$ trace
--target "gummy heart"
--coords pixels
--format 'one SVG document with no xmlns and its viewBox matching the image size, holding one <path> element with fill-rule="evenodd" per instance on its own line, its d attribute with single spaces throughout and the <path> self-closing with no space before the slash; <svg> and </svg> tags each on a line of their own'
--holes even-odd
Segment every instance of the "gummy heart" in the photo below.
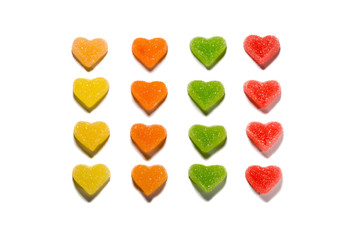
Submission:
<svg viewBox="0 0 360 240">
<path fill-rule="evenodd" d="M 251 80 L 244 83 L 244 91 L 247 96 L 250 100 L 252 102 L 260 109 L 265 109 L 271 104 L 275 101 L 274 100 L 278 98 L 281 92 L 280 84 L 277 81 L 273 80 L 269 81 L 261 82 L 255 80 Z"/>
<path fill-rule="evenodd" d="M 192 40 L 190 44 L 190 49 L 193 54 L 207 69 L 211 69 L 224 55 L 226 51 L 227 47 L 226 42 L 222 37 L 217 36 L 208 39 L 201 37 L 197 37 L 193 39 Z"/>
<path fill-rule="evenodd" d="M 138 165 L 133 168 L 133 169 L 131 174 L 132 178 L 135 183 L 143 192 L 146 196 L 148 196 L 152 194 L 163 185 L 166 181 L 168 176 L 166 171 L 164 167 L 160 165 L 147 166 L 145 165 Z"/>
<path fill-rule="evenodd" d="M 280 43 L 278 39 L 274 36 L 268 36 L 262 37 L 264 38 L 254 35 L 250 35 L 245 39 L 244 44 L 244 48 L 248 55 L 263 69 L 264 69 L 275 59 L 279 52 L 280 48 Z"/>
<path fill-rule="evenodd" d="M 221 82 L 217 81 L 203 82 L 205 81 L 195 80 L 197 81 L 193 81 L 188 84 L 188 93 L 191 98 L 202 111 L 207 114 L 208 113 L 224 98 L 225 92 L 224 88 Z"/>
<path fill-rule="evenodd" d="M 276 186 L 281 179 L 282 177 L 282 173 L 280 168 L 276 166 L 261 167 L 261 166 L 254 165 L 247 168 L 245 175 L 246 178 L 249 183 L 254 190 L 261 194 L 265 194 L 267 193 Z"/>
<path fill-rule="evenodd" d="M 260 150 L 265 152 L 269 150 L 278 140 L 283 133 L 283 129 L 280 123 L 276 122 L 271 122 L 264 124 L 263 124 L 259 122 L 252 122 L 247 125 L 246 131 L 247 135 L 251 140 Z"/>
<path fill-rule="evenodd" d="M 86 38 L 79 37 L 74 40 L 72 47 L 72 51 L 73 55 L 75 58 L 87 71 L 91 71 L 105 56 L 107 54 L 108 48 L 106 41 L 100 38 L 95 39 L 91 40 L 87 40 Z"/>
<path fill-rule="evenodd" d="M 134 55 L 148 70 L 152 70 L 166 55 L 168 50 L 168 48 L 167 44 L 165 40 L 161 38 L 155 38 L 150 40 L 143 38 L 138 38 L 134 40 L 132 47 L 132 51 Z"/>
<path fill-rule="evenodd" d="M 225 140 L 227 136 L 226 129 L 222 126 L 211 126 L 209 127 L 201 125 L 193 125 L 189 130 L 189 136 L 191 140 L 194 144 L 200 151 L 200 152 L 204 154 L 208 154 L 213 150 L 217 150 L 217 149 Z"/>
<path fill-rule="evenodd" d="M 107 80 L 99 77 L 100 78 L 91 79 L 93 80 L 82 78 L 76 79 L 73 84 L 73 92 L 76 99 L 86 110 L 90 112 L 91 111 L 99 104 L 106 95 L 109 89 L 109 84 Z"/>
<path fill-rule="evenodd" d="M 93 166 L 89 166 L 81 164 L 76 166 L 73 170 L 72 174 L 74 182 L 77 184 L 90 196 L 92 196 L 99 192 L 103 187 L 109 181 L 110 177 L 110 171 L 106 166 L 102 164 L 98 164 Z"/>
<path fill-rule="evenodd" d="M 89 155 L 92 157 L 92 156 L 96 154 L 105 143 L 109 137 L 110 135 L 110 131 L 106 123 L 98 121 L 99 122 L 90 123 L 82 121 L 80 121 L 75 125 L 74 132 L 74 136 L 77 141 L 82 149 Z"/>
<path fill-rule="evenodd" d="M 206 192 L 210 192 L 220 183 L 226 178 L 227 174 L 226 170 L 223 166 L 219 165 L 215 165 L 207 166 L 199 164 L 193 164 L 189 169 L 189 177 L 193 183 L 194 183 L 201 189 Z"/>
<path fill-rule="evenodd" d="M 149 114 L 153 112 L 165 99 L 167 95 L 168 92 L 166 86 L 163 82 L 156 81 L 148 83 L 149 82 L 141 81 L 135 81 L 131 86 L 131 91 L 133 96 L 142 108 Z"/>
<path fill-rule="evenodd" d="M 130 134 L 133 141 L 140 150 L 147 156 L 152 156 L 155 152 L 159 150 L 160 148 L 164 143 L 166 139 L 167 135 L 166 129 L 163 126 L 159 125 L 152 125 L 148 126 L 143 124 L 134 124 L 131 129 L 131 130 Z"/>
</svg>

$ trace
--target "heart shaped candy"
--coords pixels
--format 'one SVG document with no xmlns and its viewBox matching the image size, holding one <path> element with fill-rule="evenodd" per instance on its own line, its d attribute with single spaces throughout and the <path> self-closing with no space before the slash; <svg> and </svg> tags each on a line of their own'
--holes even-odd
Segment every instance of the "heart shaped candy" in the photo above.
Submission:
<svg viewBox="0 0 360 240">
<path fill-rule="evenodd" d="M 105 56 L 107 54 L 108 48 L 106 41 L 100 38 L 89 40 L 85 38 L 79 37 L 74 40 L 72 47 L 72 51 L 73 55 L 78 62 L 88 71 L 91 71 Z"/>
<path fill-rule="evenodd" d="M 191 41 L 190 46 L 191 51 L 196 58 L 208 69 L 211 69 L 224 55 L 226 51 L 227 47 L 226 42 L 222 37 L 217 36 L 208 39 L 201 37 L 196 37 Z"/>
<path fill-rule="evenodd" d="M 221 82 L 217 81 L 212 81 L 206 82 L 198 80 L 196 80 L 189 83 L 187 88 L 188 92 L 188 93 L 191 98 L 202 111 L 206 114 L 208 113 L 217 106 L 220 101 L 224 98 L 225 92 L 224 87 Z"/>
<path fill-rule="evenodd" d="M 106 95 L 109 89 L 109 84 L 107 80 L 103 78 L 99 77 L 100 78 L 91 79 L 93 80 L 82 78 L 76 79 L 73 84 L 73 91 L 75 98 L 86 110 L 90 112 L 91 111 L 99 104 Z"/>
<path fill-rule="evenodd" d="M 189 169 L 189 177 L 193 183 L 194 183 L 202 190 L 206 192 L 210 192 L 220 183 L 226 178 L 227 174 L 226 170 L 223 166 L 219 165 L 215 165 L 207 166 L 199 164 L 193 164 Z"/>
<path fill-rule="evenodd" d="M 148 196 L 152 194 L 163 185 L 166 181 L 168 176 L 166 171 L 164 167 L 160 165 L 147 166 L 145 165 L 138 165 L 133 168 L 133 169 L 131 174 L 132 178 L 135 183 L 143 192 L 146 196 Z"/>
<path fill-rule="evenodd" d="M 157 151 L 161 148 L 164 143 L 166 139 L 167 135 L 166 129 L 163 126 L 159 125 L 152 125 L 148 126 L 143 124 L 134 124 L 131 129 L 130 134 L 133 141 L 136 145 L 146 157 L 150 157 Z"/>
<path fill-rule="evenodd" d="M 274 36 L 268 36 L 262 37 L 264 38 L 254 35 L 250 35 L 245 39 L 244 44 L 244 48 L 245 50 L 252 59 L 263 69 L 264 69 L 275 59 L 279 52 L 280 48 L 280 43 L 278 39 Z"/>
<path fill-rule="evenodd" d="M 91 123 L 82 121 L 80 121 L 75 125 L 74 132 L 74 136 L 80 146 L 88 155 L 92 157 L 93 156 L 98 152 L 105 143 L 109 137 L 110 135 L 110 131 L 106 123 L 98 121 L 98 122 Z"/>
<path fill-rule="evenodd" d="M 138 38 L 134 40 L 132 47 L 132 51 L 134 55 L 148 70 L 152 70 L 166 55 L 168 50 L 168 48 L 167 44 L 165 40 L 161 38 L 155 38 L 150 40 L 143 38 Z"/>
<path fill-rule="evenodd" d="M 110 178 L 110 171 L 106 166 L 102 164 L 98 164 L 93 166 L 89 166 L 81 164 L 76 166 L 73 170 L 72 174 L 74 182 L 83 189 L 88 196 L 86 197 L 90 197 L 96 195 L 105 185 L 109 180 Z"/>
<path fill-rule="evenodd" d="M 201 125 L 193 125 L 189 130 L 189 136 L 191 140 L 194 144 L 200 151 L 203 154 L 211 154 L 214 150 L 218 150 L 218 149 L 225 140 L 227 136 L 226 129 L 222 126 L 211 126 L 209 127 Z"/>
<path fill-rule="evenodd" d="M 261 167 L 261 166 L 254 165 L 247 168 L 245 175 L 246 178 L 249 183 L 254 190 L 261 194 L 265 194 L 267 193 L 276 186 L 281 179 L 282 177 L 282 173 L 280 168 L 276 166 Z"/>
<path fill-rule="evenodd" d="M 141 81 L 135 81 L 131 86 L 131 91 L 133 96 L 142 108 L 149 114 L 156 110 L 159 105 L 164 101 L 166 97 L 168 92 L 166 86 L 163 82 L 156 81 L 148 83 L 149 82 Z"/>
<path fill-rule="evenodd" d="M 263 124 L 259 122 L 252 122 L 247 125 L 246 131 L 247 135 L 251 140 L 260 150 L 265 152 L 269 150 L 279 139 L 280 137 L 283 133 L 283 129 L 280 123 L 276 122 L 268 122 L 270 123 Z"/>
<path fill-rule="evenodd" d="M 277 81 L 273 80 L 269 81 L 261 82 L 255 80 L 246 81 L 243 88 L 245 93 L 250 100 L 252 102 L 260 109 L 265 109 L 274 102 L 274 100 L 278 98 L 281 92 L 280 84 Z"/>
</svg>

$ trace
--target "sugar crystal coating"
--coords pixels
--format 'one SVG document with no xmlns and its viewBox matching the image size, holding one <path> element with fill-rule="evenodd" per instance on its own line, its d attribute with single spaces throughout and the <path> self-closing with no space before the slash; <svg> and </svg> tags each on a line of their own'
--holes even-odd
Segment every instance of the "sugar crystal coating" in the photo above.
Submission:
<svg viewBox="0 0 360 240">
<path fill-rule="evenodd" d="M 138 38 L 133 41 L 132 50 L 132 51 L 134 55 L 147 69 L 152 70 L 166 55 L 168 50 L 168 46 L 165 40 L 161 38 L 155 38 L 150 40 L 143 38 Z"/>
<path fill-rule="evenodd" d="M 146 112 L 150 113 L 154 111 L 165 99 L 168 93 L 166 85 L 162 82 L 158 81 L 150 82 L 150 83 L 143 81 L 135 81 L 131 86 L 131 91 L 133 96 L 139 104 Z"/>
<path fill-rule="evenodd" d="M 219 165 L 215 165 L 207 166 L 200 164 L 193 164 L 189 169 L 188 173 L 191 180 L 194 183 L 201 189 L 206 192 L 210 192 L 220 183 L 225 179 L 227 175 L 227 171 L 226 170 L 223 166 Z"/>
<path fill-rule="evenodd" d="M 89 166 L 81 164 L 74 167 L 72 174 L 73 179 L 87 194 L 91 196 L 98 192 L 109 180 L 110 178 L 110 171 L 106 165 L 102 164 L 98 164 L 93 166 Z"/>
<path fill-rule="evenodd" d="M 133 141 L 136 145 L 142 152 L 146 154 L 150 154 L 154 151 L 158 150 L 158 148 L 165 140 L 167 136 L 167 134 L 166 130 L 163 126 L 154 124 L 155 125 L 150 125 L 148 126 L 144 124 L 134 124 L 131 129 L 130 134 Z"/>
<path fill-rule="evenodd" d="M 281 91 L 280 85 L 277 81 L 273 80 L 262 82 L 261 82 L 254 80 L 250 80 L 246 82 L 245 83 L 243 89 L 248 98 L 259 108 L 261 109 L 265 109 L 280 95 Z"/>
<path fill-rule="evenodd" d="M 217 105 L 224 97 L 225 93 L 225 91 L 224 87 L 222 83 L 218 81 L 212 81 L 206 82 L 198 80 L 196 80 L 189 83 L 187 88 L 188 92 L 188 93 L 191 98 L 202 111 L 206 113 L 213 109 L 213 107 Z"/>
<path fill-rule="evenodd" d="M 281 179 L 282 177 L 282 173 L 280 168 L 276 166 L 261 167 L 261 166 L 254 165 L 249 167 L 248 167 L 245 173 L 245 176 L 247 180 L 251 186 L 254 190 L 261 194 L 265 194 L 267 193 L 276 186 Z"/>
<path fill-rule="evenodd" d="M 220 145 L 224 142 L 227 136 L 226 129 L 222 126 L 212 126 L 208 127 L 203 125 L 193 125 L 189 130 L 189 136 L 191 140 L 199 150 L 203 153 L 208 153 Z"/>
<path fill-rule="evenodd" d="M 106 123 L 100 121 L 92 123 L 87 122 L 83 121 L 80 121 L 75 125 L 74 130 L 74 136 L 76 140 L 80 143 L 84 150 L 91 155 L 95 154 L 102 146 L 107 140 L 110 136 L 110 132 L 109 128 L 106 124 Z"/>
<path fill-rule="evenodd" d="M 75 97 L 86 110 L 90 111 L 94 109 L 102 100 L 106 95 L 109 89 L 109 84 L 107 80 L 103 78 L 99 77 L 91 80 L 90 79 L 80 78 L 76 79 L 73 84 L 73 92 Z"/>
<path fill-rule="evenodd" d="M 280 123 L 276 122 L 268 122 L 270 123 L 263 124 L 259 122 L 252 122 L 247 125 L 246 131 L 247 135 L 251 140 L 260 150 L 265 152 L 269 150 L 279 139 L 280 137 L 283 133 L 283 129 Z"/>
<path fill-rule="evenodd" d="M 273 61 L 279 52 L 280 50 L 280 43 L 278 39 L 274 36 L 270 36 L 261 37 L 254 35 L 250 35 L 245 39 L 244 44 L 244 48 L 245 50 L 248 54 L 260 67 L 264 69 L 265 68 Z"/>
<path fill-rule="evenodd" d="M 89 40 L 85 38 L 79 37 L 74 40 L 72 47 L 72 51 L 73 55 L 78 62 L 88 71 L 91 71 L 105 56 L 107 54 L 108 48 L 107 42 L 104 39 L 98 38 L 91 40 Z"/>
<path fill-rule="evenodd" d="M 146 196 L 148 196 L 155 192 L 160 187 L 165 183 L 168 177 L 167 173 L 164 167 L 160 165 L 147 166 L 145 165 L 138 165 L 133 168 L 131 175 L 133 180 L 138 187 L 143 191 Z"/>
<path fill-rule="evenodd" d="M 226 51 L 227 47 L 226 42 L 222 37 L 216 36 L 208 39 L 201 37 L 197 37 L 193 38 L 190 44 L 190 49 L 193 54 L 207 69 L 211 69 L 224 55 Z"/>
</svg>

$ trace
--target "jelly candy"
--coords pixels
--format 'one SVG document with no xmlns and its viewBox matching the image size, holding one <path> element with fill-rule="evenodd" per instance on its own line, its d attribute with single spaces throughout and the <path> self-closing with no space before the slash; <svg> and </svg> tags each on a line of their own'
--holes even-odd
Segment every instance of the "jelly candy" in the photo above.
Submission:
<svg viewBox="0 0 360 240">
<path fill-rule="evenodd" d="M 168 92 L 166 86 L 163 82 L 156 81 L 148 83 L 149 82 L 141 81 L 135 81 L 131 86 L 131 91 L 133 96 L 142 108 L 149 114 L 156 110 L 159 105 L 164 101 L 166 97 Z"/>
<path fill-rule="evenodd" d="M 109 181 L 110 177 L 110 170 L 103 164 L 98 164 L 93 166 L 89 166 L 81 164 L 76 166 L 73 170 L 72 174 L 74 182 L 84 190 L 87 195 L 92 196 L 99 192 L 106 184 Z"/>
<path fill-rule="evenodd" d="M 217 81 L 203 82 L 205 81 L 196 80 L 191 82 L 188 85 L 188 93 L 191 98 L 202 111 L 206 114 L 210 112 L 213 108 L 217 106 L 220 101 L 224 98 L 225 92 L 224 88 L 221 82 Z"/>
<path fill-rule="evenodd" d="M 282 177 L 282 173 L 280 168 L 276 166 L 261 167 L 261 166 L 254 165 L 249 167 L 248 167 L 245 173 L 245 176 L 247 180 L 253 189 L 257 192 L 261 194 L 265 194 L 267 193 L 276 186 L 281 179 Z"/>
<path fill-rule="evenodd" d="M 108 48 L 106 41 L 100 38 L 95 39 L 91 40 L 87 40 L 86 38 L 79 37 L 74 40 L 72 47 L 72 51 L 73 55 L 75 58 L 87 71 L 91 71 L 105 56 L 107 54 Z"/>
<path fill-rule="evenodd" d="M 220 145 L 225 141 L 227 136 L 225 128 L 222 126 L 211 126 L 209 127 L 201 125 L 193 125 L 189 130 L 189 136 L 191 140 L 194 144 L 200 151 L 203 154 L 210 154 L 213 150 L 217 150 Z"/>
<path fill-rule="evenodd" d="M 215 165 L 207 166 L 199 164 L 193 164 L 189 169 L 189 177 L 193 183 L 194 183 L 202 190 L 206 192 L 210 192 L 214 190 L 214 188 L 226 178 L 227 174 L 226 170 L 223 166 L 219 165 Z"/>
<path fill-rule="evenodd" d="M 227 48 L 226 41 L 221 37 L 217 36 L 208 39 L 201 37 L 196 37 L 191 41 L 190 45 L 190 49 L 193 54 L 207 69 L 211 69 L 225 54 Z"/>
<path fill-rule="evenodd" d="M 163 185 L 166 181 L 168 177 L 167 173 L 164 167 L 160 165 L 147 166 L 145 165 L 138 165 L 133 168 L 131 175 L 134 182 L 143 192 L 146 196 L 148 196 L 152 194 Z"/>
<path fill-rule="evenodd" d="M 281 90 L 280 85 L 277 81 L 273 80 L 269 81 L 261 82 L 255 80 L 251 80 L 244 83 L 244 91 L 247 96 L 250 100 L 252 102 L 260 109 L 265 109 L 274 102 L 275 98 L 276 99 L 280 96 Z"/>
<path fill-rule="evenodd" d="M 80 121 L 75 125 L 74 132 L 74 136 L 77 141 L 80 145 L 80 146 L 85 152 L 91 156 L 95 155 L 105 143 L 106 142 L 110 135 L 110 131 L 106 123 L 98 121 L 99 122 L 90 123 L 82 121 Z"/>
<path fill-rule="evenodd" d="M 155 38 L 150 40 L 143 38 L 138 38 L 133 41 L 132 50 L 132 51 L 134 55 L 148 70 L 152 70 L 166 55 L 168 50 L 168 48 L 167 44 L 165 40 L 161 38 Z"/>
<path fill-rule="evenodd" d="M 260 150 L 265 152 L 269 150 L 279 139 L 283 133 L 283 129 L 280 123 L 276 122 L 268 122 L 270 123 L 263 124 L 259 122 L 252 122 L 247 125 L 246 131 L 247 135 L 251 140 Z"/>
<path fill-rule="evenodd" d="M 280 43 L 278 39 L 274 36 L 268 36 L 262 37 L 264 38 L 254 35 L 250 35 L 245 39 L 244 44 L 244 48 L 245 50 L 252 59 L 263 69 L 264 69 L 275 59 L 279 52 L 280 48 Z"/>
<path fill-rule="evenodd" d="M 100 78 L 91 79 L 93 80 L 82 78 L 76 79 L 73 84 L 73 92 L 76 99 L 87 111 L 92 111 L 102 100 L 106 95 L 109 89 L 109 84 L 107 80 L 103 78 L 99 77 Z"/>
</svg>

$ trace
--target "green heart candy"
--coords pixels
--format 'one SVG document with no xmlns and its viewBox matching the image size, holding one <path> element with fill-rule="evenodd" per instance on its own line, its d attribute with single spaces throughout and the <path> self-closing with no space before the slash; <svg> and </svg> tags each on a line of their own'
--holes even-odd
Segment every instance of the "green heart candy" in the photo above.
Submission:
<svg viewBox="0 0 360 240">
<path fill-rule="evenodd" d="M 196 37 L 192 40 L 190 44 L 190 48 L 194 56 L 203 64 L 204 64 L 207 69 L 211 69 L 224 55 L 227 47 L 226 42 L 222 37 L 217 36 L 208 39 L 201 37 Z"/>
<path fill-rule="evenodd" d="M 200 151 L 203 154 L 208 156 L 218 149 L 225 140 L 227 136 L 226 129 L 222 126 L 211 126 L 209 127 L 201 125 L 193 125 L 189 130 L 189 136 L 191 140 L 194 144 Z"/>
<path fill-rule="evenodd" d="M 225 91 L 224 87 L 222 83 L 218 81 L 212 81 L 206 82 L 198 80 L 197 80 L 190 82 L 188 85 L 188 93 L 191 98 L 204 113 L 206 114 L 208 113 L 217 106 L 224 97 L 225 93 Z"/>
<path fill-rule="evenodd" d="M 210 192 L 220 183 L 226 178 L 227 174 L 225 167 L 224 167 L 220 165 L 215 165 L 207 166 L 200 164 L 193 164 L 189 169 L 189 177 L 193 183 L 194 183 L 201 189 L 206 192 Z"/>
</svg>

